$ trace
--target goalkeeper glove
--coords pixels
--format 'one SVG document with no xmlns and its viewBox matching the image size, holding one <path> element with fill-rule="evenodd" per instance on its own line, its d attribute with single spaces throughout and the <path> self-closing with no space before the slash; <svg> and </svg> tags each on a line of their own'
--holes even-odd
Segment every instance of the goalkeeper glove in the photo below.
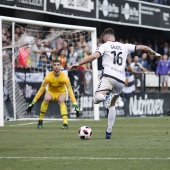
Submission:
<svg viewBox="0 0 170 170">
<path fill-rule="evenodd" d="M 27 113 L 31 113 L 33 107 L 35 103 L 35 101 L 32 101 L 32 103 L 28 105 L 27 109 Z"/>
<path fill-rule="evenodd" d="M 76 117 L 79 118 L 80 114 L 79 108 L 78 108 L 77 104 L 73 104 L 73 105 L 75 108 L 76 113 Z"/>
</svg>

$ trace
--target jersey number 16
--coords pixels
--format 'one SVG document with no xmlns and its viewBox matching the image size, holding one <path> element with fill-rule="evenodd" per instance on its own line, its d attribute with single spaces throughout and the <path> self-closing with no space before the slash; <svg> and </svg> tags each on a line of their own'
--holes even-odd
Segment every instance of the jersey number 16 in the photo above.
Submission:
<svg viewBox="0 0 170 170">
<path fill-rule="evenodd" d="M 117 51 L 112 51 L 111 54 L 113 54 L 113 63 L 115 64 L 122 65 L 123 61 L 123 59 L 120 55 L 123 53 L 121 52 L 120 51 L 117 55 L 116 52 Z"/>
</svg>

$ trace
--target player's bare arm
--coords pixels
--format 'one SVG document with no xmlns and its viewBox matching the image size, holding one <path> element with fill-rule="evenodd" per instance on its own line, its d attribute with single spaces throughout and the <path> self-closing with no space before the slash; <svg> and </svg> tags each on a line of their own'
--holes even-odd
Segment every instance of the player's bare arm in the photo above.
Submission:
<svg viewBox="0 0 170 170">
<path fill-rule="evenodd" d="M 160 59 L 161 57 L 162 56 L 158 53 L 157 53 L 149 47 L 144 45 L 137 45 L 136 47 L 136 51 L 145 51 L 147 53 L 154 55 L 156 59 Z"/>
<path fill-rule="evenodd" d="M 84 64 L 89 63 L 96 59 L 100 57 L 100 53 L 96 52 L 94 53 L 88 57 L 87 57 L 83 59 L 78 63 L 74 64 L 71 66 L 70 66 L 69 70 L 75 69 Z"/>
</svg>

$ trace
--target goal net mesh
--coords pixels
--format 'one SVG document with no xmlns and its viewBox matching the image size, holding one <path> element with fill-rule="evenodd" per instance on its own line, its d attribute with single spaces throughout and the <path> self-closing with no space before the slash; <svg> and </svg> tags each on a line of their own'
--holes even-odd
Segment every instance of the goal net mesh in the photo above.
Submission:
<svg viewBox="0 0 170 170">
<path fill-rule="evenodd" d="M 91 41 L 91 33 L 90 31 L 75 29 L 77 30 L 61 28 L 27 24 L 23 24 L 15 22 L 2 21 L 2 45 L 3 67 L 3 80 L 4 102 L 4 110 L 5 120 L 28 118 L 38 118 L 39 116 L 40 106 L 44 96 L 43 95 L 35 105 L 31 114 L 26 113 L 26 109 L 29 103 L 33 100 L 45 76 L 52 70 L 51 65 L 51 60 L 60 58 L 64 49 L 65 57 L 63 61 L 65 66 L 62 65 L 62 70 L 69 76 L 81 113 L 81 118 L 94 118 L 93 110 L 92 93 L 93 95 L 92 65 L 84 65 L 80 70 L 68 72 L 67 67 L 72 64 L 90 55 L 92 50 Z M 61 118 L 59 104 L 55 103 L 50 103 L 47 111 L 44 118 Z M 68 95 L 66 102 L 69 118 L 75 118 L 76 116 L 74 108 Z M 101 110 L 101 113 L 104 117 L 105 111 Z"/>
</svg>

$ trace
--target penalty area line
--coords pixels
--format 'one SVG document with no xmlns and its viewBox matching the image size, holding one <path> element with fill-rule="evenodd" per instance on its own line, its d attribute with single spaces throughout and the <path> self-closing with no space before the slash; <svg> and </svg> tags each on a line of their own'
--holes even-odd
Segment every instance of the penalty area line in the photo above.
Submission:
<svg viewBox="0 0 170 170">
<path fill-rule="evenodd" d="M 8 125 L 14 127 L 17 126 L 24 126 L 28 125 L 37 124 L 37 122 L 31 122 L 29 123 L 24 123 L 20 124 L 10 125 Z M 43 122 L 43 123 L 47 123 L 57 121 L 61 121 L 64 119 L 51 119 L 53 120 L 47 119 L 45 118 Z M 88 121 L 93 121 L 95 120 L 87 119 L 89 120 L 84 119 L 86 120 L 80 119 L 68 119 L 68 121 L 81 121 L 79 120 Z M 33 119 L 20 119 L 17 121 L 22 121 L 31 120 Z M 37 120 L 38 122 L 38 119 Z"/>
<path fill-rule="evenodd" d="M 24 126 L 33 124 L 37 124 L 37 122 L 32 122 L 30 123 L 25 123 L 21 124 L 9 125 L 10 126 Z M 47 123 L 52 122 L 55 120 L 51 121 L 45 121 L 42 123 Z"/>
<path fill-rule="evenodd" d="M 114 157 L 102 157 L 104 158 L 100 157 L 0 157 L 0 159 L 63 159 L 67 160 L 66 159 L 70 160 L 75 159 L 75 160 L 79 159 L 80 160 L 85 160 L 83 159 L 88 160 L 170 160 L 170 157 L 162 158 L 154 157 L 156 158 L 146 157 L 132 157 L 126 158 L 116 157 L 118 158 Z"/>
</svg>

